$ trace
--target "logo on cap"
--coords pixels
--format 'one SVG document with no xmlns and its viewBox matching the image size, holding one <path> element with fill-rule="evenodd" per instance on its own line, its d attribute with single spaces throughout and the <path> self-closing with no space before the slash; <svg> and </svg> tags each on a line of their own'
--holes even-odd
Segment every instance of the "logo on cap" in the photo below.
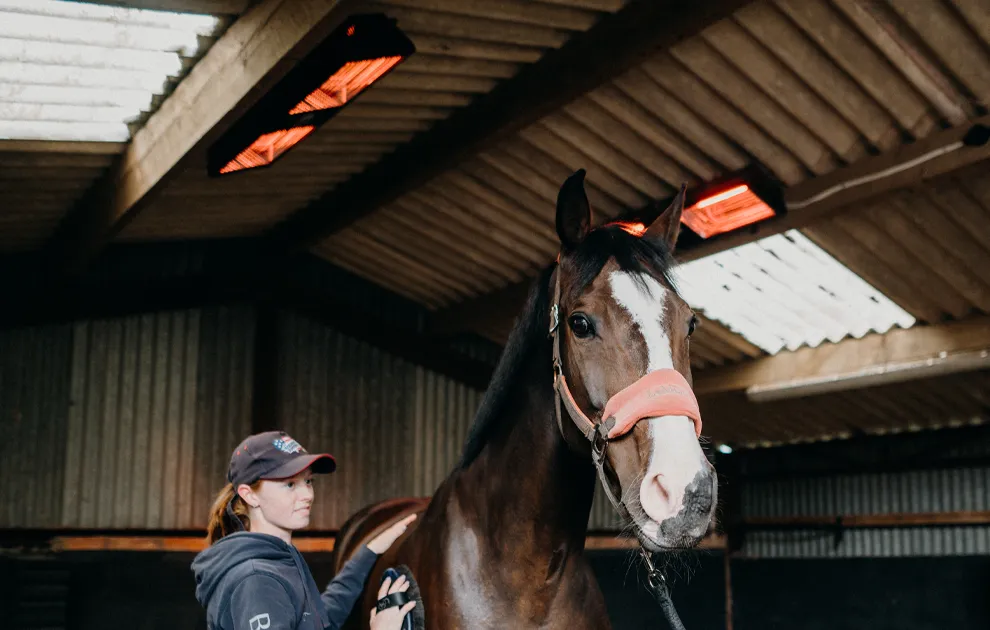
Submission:
<svg viewBox="0 0 990 630">
<path fill-rule="evenodd" d="M 296 441 L 287 435 L 283 437 L 276 438 L 272 443 L 277 449 L 288 454 L 305 453 L 305 449 Z"/>
</svg>

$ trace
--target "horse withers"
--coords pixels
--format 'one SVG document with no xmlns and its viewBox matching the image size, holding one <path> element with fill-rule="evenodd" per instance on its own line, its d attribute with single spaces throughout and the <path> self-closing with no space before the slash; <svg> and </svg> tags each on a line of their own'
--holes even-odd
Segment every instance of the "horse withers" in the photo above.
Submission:
<svg viewBox="0 0 990 630">
<path fill-rule="evenodd" d="M 413 511 L 421 516 L 378 562 L 371 576 L 376 577 L 388 566 L 408 565 L 419 584 L 429 628 L 610 628 L 603 596 L 583 553 L 597 473 L 618 513 L 646 550 L 653 552 L 694 547 L 707 532 L 716 507 L 717 477 L 699 443 L 701 420 L 691 388 L 689 344 L 697 319 L 676 291 L 671 274 L 685 191 L 649 227 L 610 223 L 593 230 L 582 169 L 566 180 L 557 195 L 556 228 L 560 241 L 559 260 L 541 272 L 516 323 L 477 414 L 460 461 L 430 499 L 397 499 L 363 509 L 342 526 L 335 552 L 337 569 L 371 535 Z M 351 620 L 353 628 L 368 628 L 367 610 L 374 606 L 378 580 L 372 579 Z"/>
</svg>

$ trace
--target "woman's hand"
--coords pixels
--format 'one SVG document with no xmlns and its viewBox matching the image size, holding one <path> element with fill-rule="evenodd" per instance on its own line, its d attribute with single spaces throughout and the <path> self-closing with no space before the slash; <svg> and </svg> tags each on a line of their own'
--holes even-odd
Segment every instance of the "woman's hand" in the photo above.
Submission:
<svg viewBox="0 0 990 630">
<path fill-rule="evenodd" d="M 371 609 L 370 626 L 371 630 L 399 630 L 406 614 L 415 607 L 416 602 L 410 601 L 400 608 L 395 606 L 386 609 L 379 614 L 375 608 Z M 386 578 L 379 589 L 378 596 L 379 600 L 393 593 L 407 591 L 409 584 L 404 575 L 399 577 L 390 587 L 391 578 Z"/>
<path fill-rule="evenodd" d="M 393 525 L 366 544 L 369 549 L 378 555 L 382 554 L 406 531 L 407 527 L 412 521 L 416 519 L 416 513 L 409 516 Z"/>
</svg>

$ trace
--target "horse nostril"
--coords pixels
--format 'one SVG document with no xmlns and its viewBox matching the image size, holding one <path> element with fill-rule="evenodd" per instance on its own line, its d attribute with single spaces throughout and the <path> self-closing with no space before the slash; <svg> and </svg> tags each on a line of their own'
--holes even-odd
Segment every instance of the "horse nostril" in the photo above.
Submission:
<svg viewBox="0 0 990 630">
<path fill-rule="evenodd" d="M 683 504 L 684 492 L 683 487 L 678 492 L 676 488 L 671 488 L 662 474 L 654 474 L 645 478 L 641 486 L 640 495 L 641 506 L 649 518 L 659 523 L 673 516 L 679 512 Z"/>
</svg>

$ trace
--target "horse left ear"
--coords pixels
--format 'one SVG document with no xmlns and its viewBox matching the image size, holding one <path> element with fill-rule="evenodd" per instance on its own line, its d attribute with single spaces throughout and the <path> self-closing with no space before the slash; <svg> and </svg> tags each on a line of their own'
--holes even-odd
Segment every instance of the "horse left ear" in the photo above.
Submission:
<svg viewBox="0 0 990 630">
<path fill-rule="evenodd" d="M 671 203 L 651 225 L 644 234 L 645 238 L 662 239 L 666 244 L 672 254 L 675 249 L 679 233 L 686 192 L 686 185 L 682 184 L 680 190 Z"/>
<path fill-rule="evenodd" d="M 585 169 L 580 169 L 565 180 L 558 193 L 556 205 L 556 229 L 563 251 L 572 250 L 581 244 L 590 230 L 591 215 L 590 206 L 584 187 Z"/>
</svg>

